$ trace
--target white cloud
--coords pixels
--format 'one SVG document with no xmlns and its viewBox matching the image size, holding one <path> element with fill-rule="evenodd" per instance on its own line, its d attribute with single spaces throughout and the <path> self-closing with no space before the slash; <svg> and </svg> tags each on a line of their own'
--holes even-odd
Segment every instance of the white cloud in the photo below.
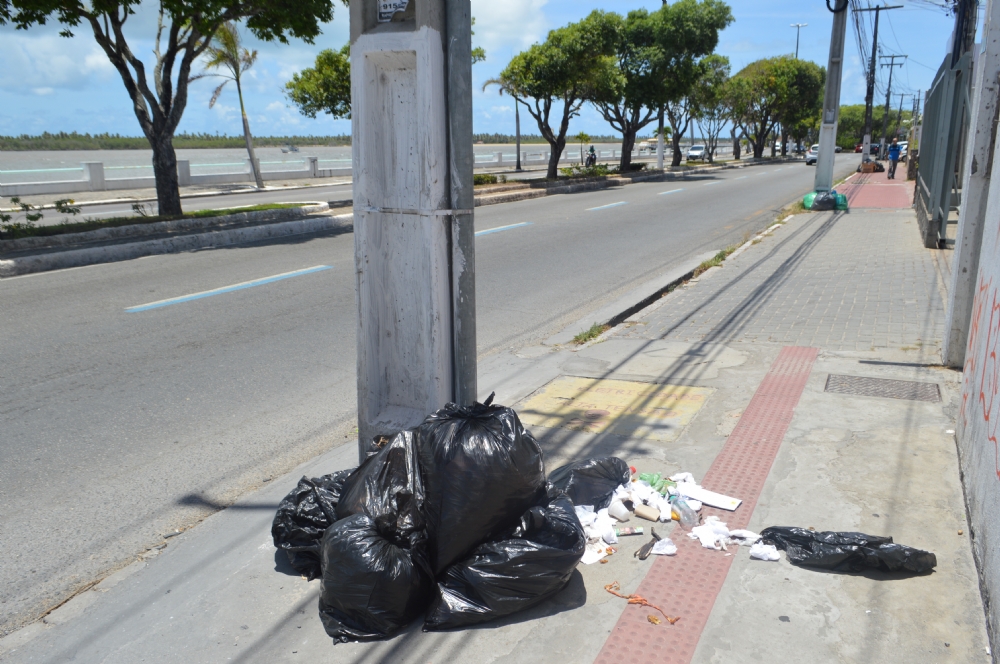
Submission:
<svg viewBox="0 0 1000 664">
<path fill-rule="evenodd" d="M 101 84 L 114 74 L 114 70 L 106 56 L 95 43 L 84 35 L 74 38 L 65 38 L 52 34 L 34 34 L 5 30 L 2 39 L 5 47 L 0 50 L 0 89 L 11 91 L 36 90 L 40 88 L 65 89 L 83 89 Z"/>
<path fill-rule="evenodd" d="M 55 88 L 49 87 L 37 87 L 32 89 L 33 93 L 40 96 L 44 96 L 53 94 Z"/>
<path fill-rule="evenodd" d="M 543 39 L 548 31 L 547 22 L 542 8 L 549 0 L 507 0 L 503 2 L 492 0 L 472 0 L 472 14 L 476 18 L 474 45 L 481 46 L 486 50 L 488 60 L 491 56 L 505 61 L 511 54 L 516 53 Z"/>
</svg>

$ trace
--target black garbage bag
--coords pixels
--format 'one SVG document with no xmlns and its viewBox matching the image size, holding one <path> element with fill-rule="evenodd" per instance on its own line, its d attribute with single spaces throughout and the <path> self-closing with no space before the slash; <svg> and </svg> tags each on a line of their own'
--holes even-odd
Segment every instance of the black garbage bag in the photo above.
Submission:
<svg viewBox="0 0 1000 664">
<path fill-rule="evenodd" d="M 768 527 L 760 533 L 764 542 L 787 552 L 789 562 L 797 565 L 841 571 L 856 572 L 866 568 L 875 568 L 890 572 L 903 571 L 918 574 L 932 570 L 936 565 L 936 557 L 933 553 L 894 543 L 891 537 L 874 536 L 855 532 L 817 532 L 795 527 Z"/>
<path fill-rule="evenodd" d="M 532 606 L 556 594 L 565 587 L 585 551 L 586 536 L 569 499 L 562 491 L 550 485 L 546 498 L 538 505 L 525 512 L 519 525 L 500 540 L 486 543 L 476 547 L 470 557 L 449 567 L 438 580 L 437 593 L 425 619 L 424 630 L 431 631 L 467 626 L 505 616 Z"/>
<path fill-rule="evenodd" d="M 568 464 L 557 469 L 549 475 L 549 481 L 567 494 L 574 505 L 592 505 L 596 511 L 608 507 L 611 503 L 614 491 L 620 485 L 628 485 L 631 479 L 631 472 L 627 462 L 615 457 L 598 457 Z"/>
<path fill-rule="evenodd" d="M 433 579 L 427 564 L 422 540 L 413 536 L 401 540 L 392 533 L 381 532 L 375 521 L 365 514 L 358 514 L 338 521 L 326 531 L 322 541 L 322 577 L 319 607 L 321 619 L 328 634 L 336 641 L 374 640 L 391 636 L 420 615 L 432 599 Z"/>
<path fill-rule="evenodd" d="M 821 192 L 816 194 L 811 207 L 810 210 L 815 211 L 828 211 L 837 209 L 837 200 L 835 192 Z"/>
<path fill-rule="evenodd" d="M 512 527 L 524 512 L 537 503 L 545 494 L 545 480 L 542 453 L 537 441 L 522 426 L 515 412 L 510 408 L 491 405 L 492 395 L 485 403 L 462 407 L 450 403 L 424 421 L 417 429 L 420 465 L 424 480 L 425 497 L 424 508 L 427 526 L 430 565 L 436 576 L 453 563 L 466 557 L 473 548 Z"/>
<path fill-rule="evenodd" d="M 421 512 L 424 499 L 424 489 L 418 462 L 415 439 L 412 431 L 404 431 L 397 434 L 379 448 L 375 446 L 363 463 L 346 480 L 341 498 L 337 506 L 337 516 L 341 519 L 358 514 L 366 514 L 377 524 L 380 530 L 403 539 L 425 528 Z"/>
<path fill-rule="evenodd" d="M 311 580 L 320 576 L 320 543 L 326 529 L 338 520 L 336 509 L 346 480 L 353 470 L 346 470 L 316 478 L 302 478 L 295 489 L 282 500 L 274 518 L 271 531 L 275 547 L 285 551 L 293 568 Z"/>
</svg>

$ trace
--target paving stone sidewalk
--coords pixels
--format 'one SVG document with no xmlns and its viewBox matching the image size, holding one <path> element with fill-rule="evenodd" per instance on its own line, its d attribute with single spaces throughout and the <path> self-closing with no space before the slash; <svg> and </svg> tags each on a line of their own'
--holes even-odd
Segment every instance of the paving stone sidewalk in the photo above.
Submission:
<svg viewBox="0 0 1000 664">
<path fill-rule="evenodd" d="M 922 349 L 929 352 L 940 347 L 945 313 L 942 272 L 945 268 L 940 252 L 922 248 L 914 214 L 910 209 L 862 212 L 797 214 L 752 248 L 727 260 L 723 267 L 710 270 L 697 281 L 677 290 L 630 320 L 634 323 L 623 335 L 628 338 L 667 339 L 707 343 L 762 342 L 815 346 L 829 350 Z"/>
</svg>

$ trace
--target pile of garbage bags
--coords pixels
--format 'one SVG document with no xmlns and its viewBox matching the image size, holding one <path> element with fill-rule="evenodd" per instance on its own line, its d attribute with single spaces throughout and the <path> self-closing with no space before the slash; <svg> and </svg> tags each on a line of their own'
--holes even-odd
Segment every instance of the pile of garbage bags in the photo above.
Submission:
<svg viewBox="0 0 1000 664">
<path fill-rule="evenodd" d="M 526 609 L 559 592 L 567 584 L 587 545 L 584 531 L 564 490 L 546 481 L 541 448 L 510 408 L 491 404 L 492 397 L 483 404 L 461 407 L 451 404 L 428 417 L 420 426 L 377 441 L 359 468 L 314 479 L 304 479 L 280 504 L 271 530 L 275 546 L 286 551 L 293 567 L 307 577 L 321 579 L 320 615 L 327 633 L 336 641 L 369 640 L 390 637 L 423 614 L 425 631 L 469 626 Z"/>
<path fill-rule="evenodd" d="M 796 565 L 846 572 L 856 572 L 866 569 L 877 569 L 887 572 L 901 572 L 921 574 L 931 571 L 936 565 L 936 557 L 934 553 L 895 543 L 892 537 L 877 536 L 856 532 L 821 532 L 795 527 L 768 527 L 760 533 L 761 541 L 786 552 L 789 562 Z"/>
</svg>

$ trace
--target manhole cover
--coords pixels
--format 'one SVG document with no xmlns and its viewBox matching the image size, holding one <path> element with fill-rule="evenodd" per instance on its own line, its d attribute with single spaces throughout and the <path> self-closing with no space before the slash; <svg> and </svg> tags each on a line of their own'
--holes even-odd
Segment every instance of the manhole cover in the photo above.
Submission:
<svg viewBox="0 0 1000 664">
<path fill-rule="evenodd" d="M 939 386 L 933 383 L 928 383 L 831 374 L 827 379 L 825 392 L 864 396 L 934 402 L 941 402 Z"/>
</svg>

